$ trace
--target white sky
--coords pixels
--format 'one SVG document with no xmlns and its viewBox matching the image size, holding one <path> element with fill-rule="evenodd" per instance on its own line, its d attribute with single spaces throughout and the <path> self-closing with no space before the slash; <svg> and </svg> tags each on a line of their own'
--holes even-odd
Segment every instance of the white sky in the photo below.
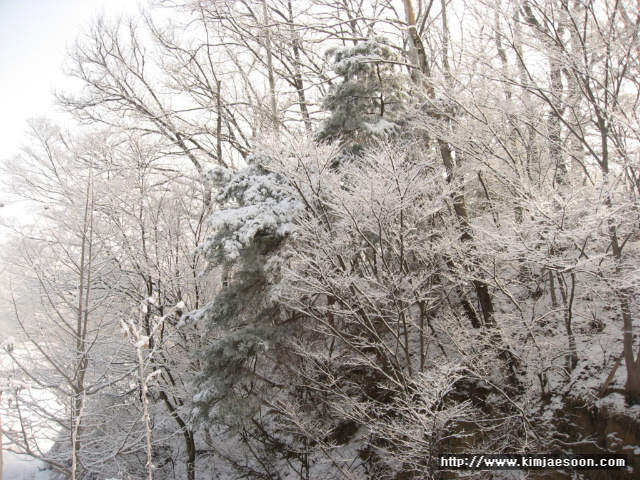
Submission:
<svg viewBox="0 0 640 480">
<path fill-rule="evenodd" d="M 40 116 L 48 116 L 60 121 L 62 117 L 56 113 L 52 93 L 53 89 L 68 89 L 74 86 L 61 72 L 67 46 L 73 42 L 83 26 L 95 16 L 103 12 L 108 18 L 124 13 L 137 13 L 139 0 L 0 0 L 0 160 L 15 155 L 23 142 L 27 119 Z"/>
</svg>

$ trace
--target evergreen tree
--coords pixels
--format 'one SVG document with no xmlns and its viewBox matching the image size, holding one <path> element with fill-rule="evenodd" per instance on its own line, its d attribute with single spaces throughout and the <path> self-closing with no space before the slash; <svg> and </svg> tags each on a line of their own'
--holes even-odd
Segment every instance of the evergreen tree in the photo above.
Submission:
<svg viewBox="0 0 640 480">
<path fill-rule="evenodd" d="M 318 134 L 318 139 L 322 141 L 333 141 L 338 140 L 344 143 L 344 153 L 360 154 L 365 145 L 376 139 L 394 137 L 400 134 L 402 125 L 406 123 L 410 107 L 410 77 L 398 71 L 398 65 L 402 63 L 401 57 L 395 53 L 386 39 L 382 37 L 374 37 L 353 46 L 329 50 L 328 54 L 333 56 L 334 60 L 332 70 L 341 77 L 341 81 L 334 84 L 325 98 L 322 106 L 332 113 L 325 121 Z"/>
<path fill-rule="evenodd" d="M 214 339 L 204 353 L 202 371 L 196 382 L 195 415 L 205 422 L 218 421 L 237 423 L 251 416 L 257 408 L 252 387 L 257 378 L 259 356 L 277 347 L 284 333 L 278 321 L 282 316 L 280 308 L 271 298 L 270 293 L 276 284 L 280 266 L 279 248 L 294 229 L 294 216 L 300 205 L 290 194 L 280 176 L 267 170 L 263 164 L 269 159 L 261 155 L 252 155 L 246 168 L 234 174 L 221 166 L 208 171 L 205 176 L 214 188 L 218 189 L 217 202 L 223 207 L 211 216 L 213 232 L 200 247 L 209 264 L 209 270 L 215 270 L 220 276 L 220 289 L 208 305 L 184 317 L 186 322 L 203 319 Z"/>
</svg>

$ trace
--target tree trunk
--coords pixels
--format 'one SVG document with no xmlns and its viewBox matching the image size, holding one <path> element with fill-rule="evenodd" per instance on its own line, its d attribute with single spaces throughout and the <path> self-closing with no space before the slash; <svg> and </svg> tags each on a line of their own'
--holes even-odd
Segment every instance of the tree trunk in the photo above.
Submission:
<svg viewBox="0 0 640 480">
<path fill-rule="evenodd" d="M 411 0 L 403 0 L 408 27 L 411 38 L 418 52 L 419 66 L 424 77 L 428 79 L 431 75 L 427 64 L 425 50 L 416 28 L 416 19 Z M 472 282 L 482 312 L 484 324 L 489 326 L 495 324 L 493 317 L 494 310 L 493 302 L 486 283 L 480 280 L 473 280 Z M 469 228 L 468 216 L 465 204 L 465 197 L 463 192 L 456 192 L 453 198 L 454 209 L 463 230 L 461 238 L 465 242 L 474 240 Z M 453 181 L 454 167 L 453 153 L 450 145 L 445 141 L 438 139 L 441 156 L 447 173 L 448 182 Z M 466 300 L 463 299 L 463 306 L 472 323 L 480 326 L 470 305 L 465 304 Z M 435 98 L 435 93 L 429 80 L 426 85 L 429 98 Z"/>
<path fill-rule="evenodd" d="M 1 431 L 2 433 L 2 418 L 0 414 L 0 480 L 3 480 L 3 437 Z M 2 392 L 0 389 L 0 403 L 2 400 Z"/>
<path fill-rule="evenodd" d="M 271 36 L 271 32 L 269 24 L 269 18 L 267 4 L 267 0 L 262 0 L 263 6 L 263 18 L 266 36 L 265 43 L 267 58 L 269 89 L 270 102 L 273 125 L 277 128 L 279 122 L 278 119 L 276 99 L 275 88 L 275 80 L 273 68 Z"/>
<path fill-rule="evenodd" d="M 297 34 L 294 29 L 292 2 L 288 0 L 289 23 L 293 39 L 292 44 L 295 62 L 294 65 L 295 70 L 294 81 L 294 86 L 297 92 L 300 109 L 306 131 L 310 133 L 312 130 L 312 126 L 308 109 L 306 96 L 304 88 L 304 83 L 300 69 L 301 60 L 300 55 L 301 43 Z"/>
</svg>

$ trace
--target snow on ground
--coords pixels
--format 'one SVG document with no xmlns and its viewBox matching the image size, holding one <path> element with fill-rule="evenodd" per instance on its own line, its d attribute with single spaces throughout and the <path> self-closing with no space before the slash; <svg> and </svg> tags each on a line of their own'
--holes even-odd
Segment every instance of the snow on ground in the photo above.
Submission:
<svg viewBox="0 0 640 480">
<path fill-rule="evenodd" d="M 18 455 L 4 449 L 9 443 L 6 438 L 2 438 L 3 454 L 3 473 L 2 480 L 49 480 L 49 475 L 52 470 L 44 470 L 45 466 L 42 462 L 34 460 L 26 455 Z M 0 379 L 5 378 L 10 370 L 10 362 L 8 356 L 0 349 Z M 38 438 L 41 448 L 46 449 L 51 448 L 51 443 L 46 437 L 50 436 L 50 431 L 42 430 L 43 438 Z M 6 415 L 2 415 L 2 426 L 9 429 L 10 420 Z M 36 393 L 36 399 L 47 401 L 46 393 L 40 391 Z M 8 405 L 2 404 L 0 410 L 0 415 L 5 414 L 4 409 Z M 0 343 L 4 343 L 8 340 L 4 339 L 0 335 Z M 14 353 L 20 354 L 22 350 L 19 347 Z M 54 399 L 49 400 L 53 406 Z"/>
<path fill-rule="evenodd" d="M 5 450 L 3 454 L 4 465 L 2 479 L 5 480 L 49 480 L 50 470 L 43 470 L 43 466 L 42 462 L 32 460 L 27 457 L 14 454 Z M 4 440 L 3 444 L 6 444 L 6 440 Z"/>
</svg>

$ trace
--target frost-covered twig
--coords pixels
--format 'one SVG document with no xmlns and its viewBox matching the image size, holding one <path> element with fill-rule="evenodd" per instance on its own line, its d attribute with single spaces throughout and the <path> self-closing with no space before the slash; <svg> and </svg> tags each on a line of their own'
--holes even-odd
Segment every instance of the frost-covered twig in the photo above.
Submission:
<svg viewBox="0 0 640 480">
<path fill-rule="evenodd" d="M 138 380 L 140 384 L 141 398 L 143 406 L 143 413 L 145 425 L 146 437 L 147 463 L 148 480 L 153 480 L 152 435 L 152 430 L 151 421 L 149 413 L 148 390 L 149 382 L 161 375 L 162 371 L 158 369 L 147 375 L 146 370 L 147 364 L 151 362 L 156 349 L 155 345 L 150 351 L 145 362 L 143 351 L 144 348 L 150 348 L 150 341 L 155 333 L 165 321 L 167 317 L 177 311 L 185 308 L 184 302 L 180 301 L 164 315 L 161 317 L 157 317 L 157 322 L 150 332 L 144 332 L 142 317 L 136 326 L 131 318 L 128 323 L 121 319 L 121 329 L 125 337 L 129 337 L 136 351 L 139 369 Z M 142 303 L 140 309 L 140 318 L 148 312 L 147 303 Z M 153 303 L 152 299 L 149 299 L 148 303 Z M 145 336 L 143 333 L 149 333 Z"/>
</svg>

